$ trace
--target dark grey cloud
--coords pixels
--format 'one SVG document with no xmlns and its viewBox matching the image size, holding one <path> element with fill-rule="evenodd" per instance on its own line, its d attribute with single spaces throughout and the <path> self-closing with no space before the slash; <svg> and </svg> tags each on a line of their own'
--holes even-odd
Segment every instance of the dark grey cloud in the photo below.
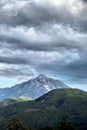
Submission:
<svg viewBox="0 0 87 130">
<path fill-rule="evenodd" d="M 81 0 L 86 3 L 87 1 L 87 0 Z"/>
<path fill-rule="evenodd" d="M 21 25 L 28 26 L 44 26 L 44 24 L 49 24 L 50 21 L 51 25 L 53 23 L 61 23 L 65 25 L 69 25 L 75 29 L 79 28 L 81 30 L 87 30 L 87 25 L 86 27 L 87 19 L 86 14 L 87 12 L 86 7 L 87 9 L 86 5 L 82 4 L 81 1 L 81 0 L 76 1 L 76 6 L 74 0 L 70 2 L 68 1 L 70 0 L 66 0 L 66 3 L 62 1 L 62 6 L 60 1 L 59 0 L 60 5 L 56 0 L 53 1 L 55 2 L 50 2 L 49 0 L 45 1 L 33 0 L 31 1 L 21 1 L 21 7 L 20 4 L 18 1 L 11 1 L 6 3 L 4 2 L 0 10 L 0 22 L 1 24 L 5 24 L 11 26 L 17 26 Z M 83 15 L 84 15 L 83 19 L 81 19 Z"/>
<path fill-rule="evenodd" d="M 70 82 L 72 86 L 72 82 L 73 84 L 77 83 L 75 84 L 81 84 L 79 85 L 83 84 L 84 87 L 84 84 L 87 84 L 87 73 L 86 75 L 87 67 L 87 59 L 86 61 L 87 54 L 83 55 L 83 53 L 81 57 L 80 55 L 80 57 L 73 60 L 72 60 L 70 56 L 65 58 L 67 59 L 64 61 L 64 58 L 61 60 L 60 61 L 56 60 L 50 64 L 46 62 L 46 63 L 38 65 L 38 67 L 36 68 L 38 71 L 39 72 L 45 73 L 50 75 L 49 76 L 51 75 L 55 77 L 55 76 L 66 81 L 67 81 L 68 78 L 68 82 Z M 70 58 L 71 61 L 67 61 L 70 60 L 67 58 Z"/>
<path fill-rule="evenodd" d="M 13 64 L 27 64 L 27 60 L 23 58 L 17 57 L 9 57 L 11 56 L 8 57 L 0 56 L 0 63 Z"/>
<path fill-rule="evenodd" d="M 76 82 L 81 83 L 86 82 L 87 74 L 86 76 L 87 64 L 87 11 L 87 7 L 86 0 L 66 0 L 66 3 L 62 0 L 53 0 L 55 1 L 46 0 L 40 1 L 42 0 L 21 0 L 23 1 L 18 0 L 12 1 L 14 0 L 1 0 L 0 3 L 0 75 L 9 77 L 22 78 L 26 79 L 33 76 L 41 73 L 58 77 L 67 79 L 67 81 L 78 83 Z"/>
<path fill-rule="evenodd" d="M 32 75 L 32 78 L 35 74 L 34 70 L 32 68 L 29 70 L 29 66 L 27 69 L 27 67 L 24 67 L 20 68 L 10 68 L 0 69 L 0 74 L 1 76 L 5 76 L 6 74 L 6 77 L 12 78 L 13 77 L 21 80 L 25 80 L 30 78 Z M 27 71 L 28 71 L 30 72 L 28 74 Z"/>
<path fill-rule="evenodd" d="M 66 27 L 61 25 L 56 24 L 52 24 L 54 25 L 44 26 L 44 30 L 43 28 L 37 29 L 31 28 L 25 29 L 24 27 L 20 28 L 10 28 L 12 29 L 6 28 L 6 32 L 5 30 L 2 30 L 0 36 L 1 46 L 3 46 L 8 45 L 6 47 L 10 48 L 11 49 L 16 50 L 20 49 L 22 50 L 43 51 L 58 51 L 62 48 L 65 48 L 65 50 L 69 50 L 76 49 L 79 51 L 83 51 L 86 50 L 86 46 L 87 37 L 86 33 L 81 33 L 77 31 L 72 30 L 70 27 Z M 2 44 L 3 42 L 3 45 Z"/>
</svg>

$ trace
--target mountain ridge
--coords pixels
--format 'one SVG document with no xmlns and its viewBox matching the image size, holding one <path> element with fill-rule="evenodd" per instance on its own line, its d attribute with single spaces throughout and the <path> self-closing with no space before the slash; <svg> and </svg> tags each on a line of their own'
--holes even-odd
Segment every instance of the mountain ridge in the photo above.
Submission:
<svg viewBox="0 0 87 130">
<path fill-rule="evenodd" d="M 42 75 L 40 75 L 37 77 L 22 83 L 15 85 L 10 88 L 6 88 L 0 89 L 0 99 L 3 99 L 11 97 L 25 97 L 35 99 L 50 91 L 54 89 L 61 88 L 69 88 L 69 87 L 59 80 L 54 80 L 56 79 L 49 78 L 44 75 L 40 74 Z"/>
</svg>

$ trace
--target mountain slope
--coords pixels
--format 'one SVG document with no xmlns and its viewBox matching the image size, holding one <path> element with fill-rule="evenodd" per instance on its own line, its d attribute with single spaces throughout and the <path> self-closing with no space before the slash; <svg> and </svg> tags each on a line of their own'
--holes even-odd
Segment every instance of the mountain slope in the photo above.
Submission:
<svg viewBox="0 0 87 130">
<path fill-rule="evenodd" d="M 52 90 L 52 91 L 48 93 L 33 101 L 28 101 L 15 104 L 5 107 L 4 106 L 1 110 L 0 108 L 0 116 L 7 119 L 11 118 L 16 117 L 22 120 L 26 126 L 34 128 L 39 128 L 48 125 L 55 126 L 57 122 L 59 122 L 65 114 L 66 116 L 66 118 L 72 121 L 74 125 L 79 129 L 77 130 L 87 130 L 87 123 L 86 125 L 87 119 L 87 93 L 83 91 L 76 89 L 55 89 L 57 90 Z"/>
<path fill-rule="evenodd" d="M 35 99 L 48 92 L 54 89 L 61 88 L 68 88 L 68 86 L 63 83 L 59 80 L 55 80 L 50 78 L 47 78 L 47 77 L 43 75 L 40 75 L 34 79 L 32 79 L 28 81 L 14 86 L 10 88 L 8 88 L 0 89 L 0 99 L 3 99 L 11 97 L 25 97 Z"/>
</svg>

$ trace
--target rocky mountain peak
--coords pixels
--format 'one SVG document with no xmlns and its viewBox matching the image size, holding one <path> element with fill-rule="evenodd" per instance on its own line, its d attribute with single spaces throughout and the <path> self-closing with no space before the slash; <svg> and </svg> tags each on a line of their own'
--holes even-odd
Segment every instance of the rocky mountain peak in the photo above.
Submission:
<svg viewBox="0 0 87 130">
<path fill-rule="evenodd" d="M 42 74 L 40 74 L 36 79 L 40 81 L 40 82 L 44 82 L 48 79 L 47 78 L 45 75 Z"/>
<path fill-rule="evenodd" d="M 25 97 L 35 99 L 52 90 L 60 88 L 68 88 L 68 86 L 64 84 L 64 83 L 59 80 L 54 80 L 56 79 L 49 78 L 42 74 L 40 74 L 40 75 L 33 79 L 27 81 L 23 83 L 19 84 L 16 85 L 11 87 L 12 88 L 4 88 L 2 91 L 0 88 L 0 99 L 3 99 L 11 97 Z"/>
<path fill-rule="evenodd" d="M 47 78 L 45 75 L 41 74 L 38 76 L 38 78 L 43 79 L 43 78 Z"/>
</svg>

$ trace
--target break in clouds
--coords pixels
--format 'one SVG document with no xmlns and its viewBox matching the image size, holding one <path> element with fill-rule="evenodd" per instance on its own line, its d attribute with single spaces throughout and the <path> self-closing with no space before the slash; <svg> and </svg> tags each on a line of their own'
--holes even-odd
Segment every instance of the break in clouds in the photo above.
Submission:
<svg viewBox="0 0 87 130">
<path fill-rule="evenodd" d="M 19 79 L 28 79 L 41 73 L 45 74 L 49 76 L 53 76 L 62 79 L 62 78 L 68 81 L 76 84 L 80 83 L 84 84 L 87 83 L 87 76 L 86 72 L 87 68 L 87 0 L 52 0 L 54 1 L 48 0 L 0 0 L 0 75 L 3 76 L 11 77 Z"/>
</svg>

